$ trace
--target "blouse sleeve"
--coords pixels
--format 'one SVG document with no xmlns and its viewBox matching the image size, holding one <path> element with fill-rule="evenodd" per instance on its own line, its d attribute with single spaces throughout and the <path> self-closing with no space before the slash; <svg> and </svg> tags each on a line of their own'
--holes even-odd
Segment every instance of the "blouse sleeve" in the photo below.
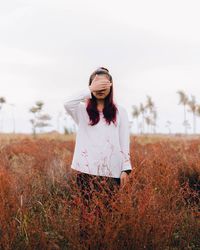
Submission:
<svg viewBox="0 0 200 250">
<path fill-rule="evenodd" d="M 92 97 L 91 91 L 88 86 L 87 88 L 83 89 L 78 92 L 71 95 L 67 97 L 64 103 L 64 107 L 67 113 L 70 115 L 77 125 L 79 124 L 79 119 L 80 115 L 79 113 L 80 111 L 79 106 L 81 101 L 84 101 L 84 99 L 89 98 L 91 99 Z"/>
<path fill-rule="evenodd" d="M 129 170 L 131 170 L 127 172 L 129 172 L 129 174 L 132 169 L 132 168 L 130 160 L 130 138 L 129 121 L 127 112 L 124 107 L 122 107 L 121 112 L 121 117 L 119 127 L 119 136 L 121 151 L 120 151 L 122 155 L 122 164 L 121 171 Z"/>
</svg>

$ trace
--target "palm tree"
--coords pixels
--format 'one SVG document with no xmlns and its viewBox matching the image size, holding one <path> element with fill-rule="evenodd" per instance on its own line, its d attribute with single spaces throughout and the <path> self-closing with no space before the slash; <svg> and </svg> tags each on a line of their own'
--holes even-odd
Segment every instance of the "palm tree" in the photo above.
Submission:
<svg viewBox="0 0 200 250">
<path fill-rule="evenodd" d="M 147 95 L 147 99 L 145 108 L 148 110 L 149 110 L 150 114 L 150 118 L 149 122 L 147 118 L 146 121 L 146 122 L 150 123 L 148 124 L 152 126 L 152 132 L 154 131 L 155 134 L 156 132 L 156 123 L 157 115 L 156 108 L 154 102 L 153 102 L 151 97 Z"/>
<path fill-rule="evenodd" d="M 200 116 L 200 104 L 198 105 L 197 103 L 196 108 L 196 115 L 199 116 Z"/>
<path fill-rule="evenodd" d="M 157 116 L 157 112 L 154 108 L 152 111 L 153 117 L 153 123 L 152 121 L 153 129 L 154 133 L 156 133 L 156 128 L 157 122 L 156 124 Z"/>
<path fill-rule="evenodd" d="M 153 110 L 154 106 L 154 102 L 153 102 L 151 97 L 147 95 L 146 107 L 145 105 L 145 107 L 151 111 Z"/>
<path fill-rule="evenodd" d="M 185 120 L 183 123 L 183 125 L 186 129 L 186 133 L 187 135 L 187 130 L 192 128 L 191 127 L 191 126 L 188 120 Z"/>
<path fill-rule="evenodd" d="M 153 102 L 151 97 L 147 95 L 147 99 L 145 107 L 147 111 L 148 109 L 150 114 L 150 120 L 147 116 L 146 118 L 146 122 L 149 127 L 151 124 L 152 128 L 152 132 L 153 130 L 155 134 L 156 132 L 156 124 L 157 114 L 154 102 Z"/>
<path fill-rule="evenodd" d="M 193 116 L 193 132 L 195 135 L 196 131 L 196 117 L 197 107 L 195 95 L 194 97 L 192 94 L 191 98 L 192 99 L 188 101 L 189 110 L 187 111 L 192 112 Z"/>
<path fill-rule="evenodd" d="M 138 124 L 139 121 L 138 120 L 139 114 L 140 116 L 140 111 L 136 105 L 132 105 L 132 114 L 133 118 L 136 118 L 137 122 L 137 134 L 139 131 L 139 123 Z"/>
<path fill-rule="evenodd" d="M 180 90 L 176 92 L 178 93 L 180 98 L 179 103 L 180 104 L 182 104 L 184 108 L 184 118 L 183 125 L 185 128 L 185 133 L 187 133 L 187 129 L 188 125 L 186 124 L 188 124 L 186 120 L 186 106 L 188 103 L 188 99 L 187 95 L 182 91 Z"/>
<path fill-rule="evenodd" d="M 44 104 L 42 101 L 37 101 L 35 106 L 31 107 L 29 111 L 32 113 L 33 113 L 34 117 L 33 119 L 30 119 L 30 121 L 32 125 L 33 134 L 35 137 L 36 133 L 36 128 L 40 128 L 40 130 L 44 127 L 50 126 L 52 125 L 47 122 L 52 119 L 51 118 L 48 114 L 43 114 L 42 111 Z"/>
<path fill-rule="evenodd" d="M 145 119 L 145 121 L 147 125 L 147 134 L 149 132 L 149 128 L 152 123 L 151 117 L 150 116 L 146 116 Z"/>
<path fill-rule="evenodd" d="M 142 115 L 142 128 L 141 132 L 143 133 L 145 129 L 144 126 L 144 122 L 145 116 L 144 115 L 146 111 L 145 107 L 141 102 L 140 104 L 139 111 Z"/>
<path fill-rule="evenodd" d="M 50 124 L 46 121 L 50 121 L 51 120 L 51 116 L 48 114 L 40 114 L 40 116 L 36 118 L 38 119 L 36 125 L 36 127 L 40 128 L 40 132 L 44 131 L 41 129 L 48 126 L 51 126 L 51 124 Z"/>
<path fill-rule="evenodd" d="M 3 104 L 6 103 L 6 99 L 4 97 L 0 97 L 0 109 L 1 109 Z"/>
<path fill-rule="evenodd" d="M 171 130 L 170 125 L 171 127 L 171 121 L 167 120 L 166 123 L 166 125 L 165 125 L 168 129 L 169 130 L 169 134 L 171 134 Z"/>
<path fill-rule="evenodd" d="M 6 102 L 6 99 L 4 97 L 0 97 L 0 111 L 1 111 L 3 106 Z M 1 125 L 3 126 L 3 121 Z M 1 128 L 2 128 L 2 127 L 1 126 Z"/>
</svg>

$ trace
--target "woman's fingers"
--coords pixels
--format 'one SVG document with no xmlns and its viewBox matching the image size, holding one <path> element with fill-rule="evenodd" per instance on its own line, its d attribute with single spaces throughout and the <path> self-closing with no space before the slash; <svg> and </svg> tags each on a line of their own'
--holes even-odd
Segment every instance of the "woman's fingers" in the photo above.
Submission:
<svg viewBox="0 0 200 250">
<path fill-rule="evenodd" d="M 124 172 L 123 171 L 120 177 L 120 186 L 123 187 L 126 183 L 128 180 L 128 174 Z"/>
<path fill-rule="evenodd" d="M 105 86 L 110 86 L 110 82 L 108 81 L 98 81 L 97 85 L 98 83 L 101 87 L 102 85 Z"/>
<path fill-rule="evenodd" d="M 98 84 L 106 86 L 111 86 L 111 82 L 109 81 L 103 81 Z"/>
<path fill-rule="evenodd" d="M 109 88 L 112 84 L 108 79 L 100 79 L 98 75 L 95 75 L 95 76 L 92 82 L 92 85 L 94 85 L 94 88 L 96 91 L 105 89 Z"/>
<path fill-rule="evenodd" d="M 100 83 L 99 85 L 99 89 L 106 89 L 110 87 L 112 85 L 109 83 Z"/>
<path fill-rule="evenodd" d="M 99 87 L 102 88 L 102 87 L 105 88 L 109 86 L 109 84 L 99 84 Z"/>
</svg>

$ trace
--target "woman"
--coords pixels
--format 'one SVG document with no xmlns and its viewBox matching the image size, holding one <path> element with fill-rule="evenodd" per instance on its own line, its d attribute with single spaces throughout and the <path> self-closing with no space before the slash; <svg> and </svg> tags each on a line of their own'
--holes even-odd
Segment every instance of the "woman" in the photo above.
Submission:
<svg viewBox="0 0 200 250">
<path fill-rule="evenodd" d="M 75 94 L 68 97 L 64 104 L 65 110 L 73 119 L 78 126 L 74 153 L 71 168 L 74 169 L 77 174 L 77 183 L 80 188 L 82 195 L 84 204 L 88 206 L 91 199 L 91 182 L 98 192 L 102 192 L 103 183 L 107 182 L 107 192 L 110 198 L 112 195 L 114 190 L 120 186 L 124 186 L 127 181 L 132 168 L 130 160 L 129 146 L 130 140 L 128 115 L 124 107 L 113 102 L 113 81 L 108 69 L 101 67 L 92 73 L 89 79 L 89 86 Z M 107 206 L 109 206 L 107 201 Z"/>
</svg>

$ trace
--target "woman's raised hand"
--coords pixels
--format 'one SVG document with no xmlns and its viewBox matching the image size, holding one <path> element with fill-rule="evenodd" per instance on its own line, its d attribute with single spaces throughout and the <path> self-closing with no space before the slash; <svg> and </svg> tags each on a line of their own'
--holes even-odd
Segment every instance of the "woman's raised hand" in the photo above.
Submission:
<svg viewBox="0 0 200 250">
<path fill-rule="evenodd" d="M 109 88 L 112 84 L 108 79 L 102 78 L 96 74 L 90 86 L 89 87 L 91 91 L 98 91 L 103 90 Z"/>
</svg>

